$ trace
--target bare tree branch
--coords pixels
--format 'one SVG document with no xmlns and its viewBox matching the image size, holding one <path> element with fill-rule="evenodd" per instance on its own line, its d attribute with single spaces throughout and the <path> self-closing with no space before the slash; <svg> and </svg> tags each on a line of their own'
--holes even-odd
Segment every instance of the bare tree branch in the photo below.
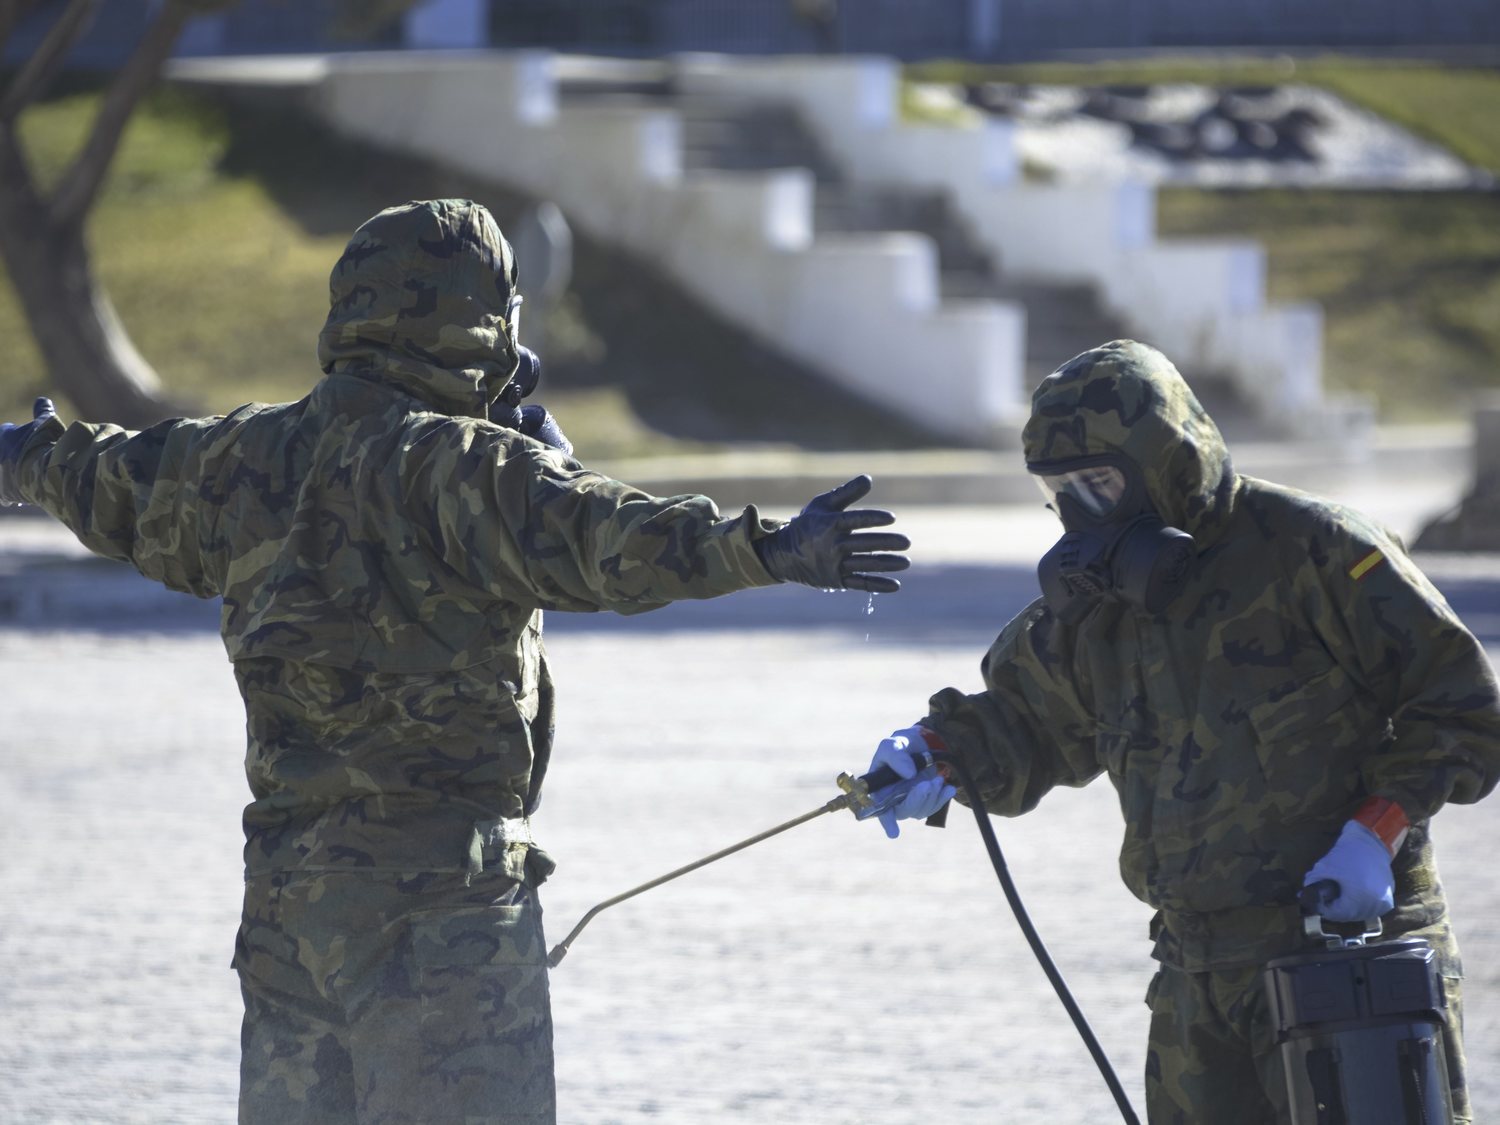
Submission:
<svg viewBox="0 0 1500 1125">
<path fill-rule="evenodd" d="M 11 122 L 29 104 L 43 93 L 56 75 L 66 57 L 94 20 L 103 0 L 73 0 L 48 31 L 36 53 L 27 59 L 0 100 L 0 122 Z M 12 3 L 0 12 L 0 20 L 17 21 L 29 5 Z M 0 36 L 0 46 L 8 37 L 11 27 L 7 25 Z"/>
<path fill-rule="evenodd" d="M 77 157 L 61 178 L 51 204 L 53 221 L 64 227 L 83 221 L 101 186 L 127 123 L 142 96 L 156 80 L 185 23 L 192 13 L 184 7 L 169 0 L 162 8 L 160 15 L 149 24 L 144 35 L 106 93 L 88 139 Z"/>
<path fill-rule="evenodd" d="M 38 4 L 40 0 L 0 0 L 0 50 L 3 48 L 13 30 Z"/>
</svg>

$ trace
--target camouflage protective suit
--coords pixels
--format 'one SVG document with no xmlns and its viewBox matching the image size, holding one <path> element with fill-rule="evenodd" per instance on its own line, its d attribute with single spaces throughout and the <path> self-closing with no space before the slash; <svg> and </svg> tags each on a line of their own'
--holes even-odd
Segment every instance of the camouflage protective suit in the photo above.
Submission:
<svg viewBox="0 0 1500 1125">
<path fill-rule="evenodd" d="M 1028 464 L 1121 452 L 1141 468 L 1157 513 L 1196 540 L 1197 566 L 1185 590 L 1159 615 L 1103 599 L 1071 628 L 1039 599 L 1008 624 L 982 661 L 983 693 L 937 692 L 922 723 L 936 729 L 976 774 L 990 812 L 1014 816 L 1031 810 L 1053 786 L 1081 786 L 1106 773 L 1117 790 L 1126 828 L 1119 869 L 1132 892 L 1154 908 L 1154 955 L 1162 964 L 1147 999 L 1154 1009 L 1146 1086 L 1152 1122 L 1258 1123 L 1284 1119 L 1286 1099 L 1257 976 L 1268 959 L 1305 948 L 1297 899 L 1304 874 L 1329 848 L 1360 801 L 1374 794 L 1399 802 L 1414 826 L 1395 863 L 1396 910 L 1384 919 L 1386 934 L 1421 933 L 1438 947 L 1457 1013 L 1459 967 L 1428 835 L 1428 819 L 1446 802 L 1474 802 L 1490 791 L 1500 774 L 1500 716 L 1495 679 L 1482 649 L 1390 533 L 1355 511 L 1233 472 L 1222 437 L 1170 362 L 1149 346 L 1122 340 L 1079 355 L 1040 384 L 1023 438 Z M 1448 1044 L 1458 1105 L 1466 1107 L 1457 1033 Z"/>
<path fill-rule="evenodd" d="M 136 434 L 109 425 L 45 423 L 29 440 L 16 470 L 20 492 L 67 524 L 86 546 L 176 590 L 222 599 L 222 633 L 247 711 L 246 899 L 235 959 L 244 994 L 242 1122 L 551 1122 L 555 1115 L 545 954 L 535 889 L 553 866 L 528 835 L 553 737 L 553 687 L 542 646 L 542 610 L 635 612 L 773 583 L 752 543 L 778 526 L 749 509 L 724 519 L 706 496 L 655 497 L 590 471 L 558 451 L 486 420 L 486 409 L 518 365 L 513 326 L 505 320 L 516 279 L 511 250 L 486 210 L 465 201 L 440 201 L 385 210 L 356 231 L 331 276 L 332 309 L 318 343 L 325 377 L 297 403 L 245 406 L 223 417 L 168 421 Z"/>
</svg>

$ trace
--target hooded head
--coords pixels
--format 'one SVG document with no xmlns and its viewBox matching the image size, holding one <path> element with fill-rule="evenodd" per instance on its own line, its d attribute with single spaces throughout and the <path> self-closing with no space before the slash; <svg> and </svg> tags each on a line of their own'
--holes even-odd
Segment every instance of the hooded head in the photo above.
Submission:
<svg viewBox="0 0 1500 1125">
<path fill-rule="evenodd" d="M 481 417 L 517 370 L 518 347 L 512 298 L 516 295 L 517 273 L 513 251 L 486 208 L 469 200 L 412 201 L 380 212 L 356 230 L 330 276 L 330 312 L 318 340 L 319 360 L 325 372 L 363 372 L 399 386 L 445 413 Z"/>
<path fill-rule="evenodd" d="M 1235 476 L 1222 436 L 1172 363 L 1155 348 L 1121 339 L 1080 354 L 1043 380 L 1033 395 L 1031 415 L 1022 434 L 1028 469 L 1049 471 L 1076 459 L 1122 455 L 1137 469 L 1152 506 L 1165 523 L 1190 533 L 1202 546 L 1228 518 Z"/>
</svg>

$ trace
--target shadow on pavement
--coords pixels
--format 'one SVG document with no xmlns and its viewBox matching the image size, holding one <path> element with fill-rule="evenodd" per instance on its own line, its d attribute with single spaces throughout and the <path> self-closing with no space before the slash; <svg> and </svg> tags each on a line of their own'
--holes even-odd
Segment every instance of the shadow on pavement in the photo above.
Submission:
<svg viewBox="0 0 1500 1125">
<path fill-rule="evenodd" d="M 1029 567 L 931 566 L 903 581 L 903 590 L 895 596 L 873 596 L 855 591 L 823 592 L 795 586 L 770 587 L 705 601 L 679 603 L 638 615 L 549 612 L 545 620 L 548 633 L 660 634 L 687 631 L 841 629 L 875 643 L 979 639 L 983 645 L 1035 594 L 1035 577 Z M 102 633 L 218 631 L 220 603 L 170 591 L 145 579 L 126 566 L 97 559 L 55 561 L 0 574 L 0 628 L 45 631 L 65 630 Z"/>
<path fill-rule="evenodd" d="M 1035 571 L 1030 565 L 928 564 L 904 577 L 900 594 L 875 596 L 855 591 L 823 592 L 792 586 L 769 587 L 702 602 L 683 602 L 638 615 L 551 612 L 547 616 L 547 632 L 560 635 L 606 631 L 617 634 L 661 634 L 691 631 L 832 629 L 873 644 L 957 642 L 987 646 L 1006 622 L 1037 595 Z M 0 571 L 0 628 L 116 633 L 218 630 L 220 604 L 165 590 L 123 565 L 95 559 L 71 559 Z M 1439 576 L 1434 579 L 1454 609 L 1483 644 L 1500 646 L 1500 576 Z"/>
<path fill-rule="evenodd" d="M 873 644 L 975 640 L 986 647 L 1007 621 L 1037 595 L 1035 573 L 1029 566 L 929 565 L 902 577 L 902 590 L 896 595 L 872 595 L 856 591 L 824 592 L 796 586 L 769 587 L 704 602 L 682 602 L 638 616 L 553 613 L 547 617 L 547 631 L 553 635 L 601 630 L 654 633 L 694 630 L 768 630 L 807 629 L 842 631 Z"/>
</svg>

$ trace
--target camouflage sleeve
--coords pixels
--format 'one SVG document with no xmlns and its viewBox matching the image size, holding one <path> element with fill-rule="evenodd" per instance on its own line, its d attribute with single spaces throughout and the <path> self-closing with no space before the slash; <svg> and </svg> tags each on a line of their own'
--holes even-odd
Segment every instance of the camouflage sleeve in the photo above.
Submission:
<svg viewBox="0 0 1500 1125">
<path fill-rule="evenodd" d="M 56 423 L 39 431 L 22 455 L 18 480 L 24 496 L 66 525 L 91 552 L 132 565 L 142 574 L 175 590 L 209 598 L 220 592 L 205 571 L 198 518 L 198 489 L 190 474 L 198 436 L 214 419 L 190 420 L 175 419 L 136 433 L 110 424 Z"/>
<path fill-rule="evenodd" d="M 1083 786 L 1103 771 L 1094 749 L 1092 710 L 1086 702 L 1087 686 L 1073 657 L 1073 637 L 1039 599 L 1010 622 L 990 648 L 980 666 L 987 690 L 971 696 L 949 687 L 930 698 L 930 714 L 922 723 L 937 730 L 977 779 L 989 813 L 1012 816 L 1030 811 L 1053 786 Z"/>
<path fill-rule="evenodd" d="M 1494 672 L 1483 649 L 1394 536 L 1350 510 L 1339 509 L 1314 538 L 1298 573 L 1306 610 L 1329 651 L 1390 717 L 1393 737 L 1388 748 L 1371 754 L 1361 767 L 1366 791 L 1398 802 L 1413 819 L 1432 815 L 1444 802 L 1471 803 L 1488 794 L 1500 776 L 1500 701 Z"/>
<path fill-rule="evenodd" d="M 511 601 L 529 601 L 542 609 L 639 613 L 684 599 L 705 599 L 752 587 L 777 584 L 758 559 L 752 543 L 781 524 L 761 519 L 753 505 L 731 519 L 722 517 L 711 499 L 697 495 L 660 498 L 585 468 L 564 455 L 505 436 L 507 447 L 491 460 L 491 470 L 459 481 L 441 502 L 439 548 L 448 562 L 477 584 Z"/>
</svg>

